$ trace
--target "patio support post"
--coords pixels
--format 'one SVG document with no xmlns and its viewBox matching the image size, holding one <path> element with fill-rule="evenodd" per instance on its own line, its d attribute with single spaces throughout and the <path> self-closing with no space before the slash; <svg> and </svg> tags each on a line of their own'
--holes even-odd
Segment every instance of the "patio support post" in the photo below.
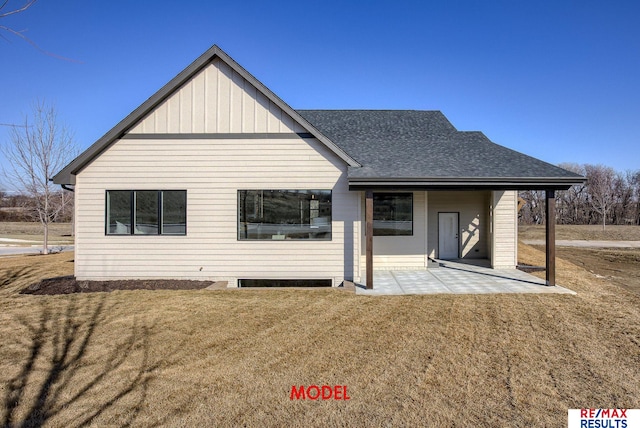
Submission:
<svg viewBox="0 0 640 428">
<path fill-rule="evenodd" d="M 556 218 L 555 197 L 555 192 L 552 190 L 545 190 L 546 210 L 546 286 L 556 286 L 555 277 L 555 229 Z"/>
<path fill-rule="evenodd" d="M 373 289 L 373 190 L 365 190 L 365 225 L 366 247 L 366 289 Z"/>
</svg>

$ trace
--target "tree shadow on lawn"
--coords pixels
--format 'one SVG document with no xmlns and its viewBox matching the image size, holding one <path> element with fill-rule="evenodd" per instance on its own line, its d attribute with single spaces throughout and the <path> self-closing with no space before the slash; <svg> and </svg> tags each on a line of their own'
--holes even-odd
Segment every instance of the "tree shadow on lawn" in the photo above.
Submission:
<svg viewBox="0 0 640 428">
<path fill-rule="evenodd" d="M 105 322 L 114 305 L 107 305 L 107 295 L 100 292 L 98 296 L 82 299 L 41 299 L 41 311 L 37 316 L 29 318 L 23 316 L 17 320 L 28 333 L 22 337 L 15 336 L 15 344 L 25 352 L 26 357 L 14 377 L 7 382 L 3 401 L 4 413 L 2 420 L 2 427 L 28 427 L 41 426 L 56 416 L 67 421 L 63 425 L 86 426 L 108 410 L 115 408 L 120 426 L 130 426 L 144 407 L 150 382 L 154 379 L 154 370 L 165 366 L 172 353 L 163 351 L 161 359 L 153 360 L 150 354 L 150 332 L 154 327 L 155 322 L 150 323 L 135 317 L 127 334 L 101 331 L 96 335 L 97 328 Z"/>
<path fill-rule="evenodd" d="M 9 269 L 5 270 L 0 279 L 0 289 L 8 286 L 12 284 L 16 281 L 29 276 L 36 270 L 30 266 L 25 266 L 19 268 Z"/>
</svg>

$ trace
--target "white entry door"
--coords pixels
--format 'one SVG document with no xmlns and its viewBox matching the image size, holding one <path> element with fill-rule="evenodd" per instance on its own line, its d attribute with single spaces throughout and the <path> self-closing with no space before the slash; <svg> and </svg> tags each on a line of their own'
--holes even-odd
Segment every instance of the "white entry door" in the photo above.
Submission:
<svg viewBox="0 0 640 428">
<path fill-rule="evenodd" d="M 456 213 L 438 213 L 439 225 L 438 235 L 439 244 L 438 259 L 450 260 L 459 258 L 459 236 L 458 232 L 459 224 L 459 213 L 455 212 Z"/>
</svg>

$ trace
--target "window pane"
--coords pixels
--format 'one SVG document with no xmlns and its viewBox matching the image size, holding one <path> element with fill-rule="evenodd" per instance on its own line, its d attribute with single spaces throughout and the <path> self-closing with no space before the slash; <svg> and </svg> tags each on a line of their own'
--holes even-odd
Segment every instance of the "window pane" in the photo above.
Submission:
<svg viewBox="0 0 640 428">
<path fill-rule="evenodd" d="M 238 194 L 238 239 L 282 240 L 307 239 L 331 240 L 331 190 L 240 190 Z"/>
<path fill-rule="evenodd" d="M 163 215 L 162 234 L 186 234 L 186 191 L 162 191 L 162 203 Z"/>
<path fill-rule="evenodd" d="M 107 234 L 131 234 L 131 191 L 107 191 Z"/>
<path fill-rule="evenodd" d="M 413 203 L 413 197 L 412 193 L 374 193 L 373 198 L 373 218 L 374 222 L 373 226 L 374 232 L 374 236 L 392 236 L 413 235 L 412 215 Z"/>
<path fill-rule="evenodd" d="M 332 279 L 239 279 L 239 287 L 332 287 Z"/>
<path fill-rule="evenodd" d="M 135 191 L 135 234 L 158 234 L 159 225 L 158 212 L 158 191 Z"/>
</svg>

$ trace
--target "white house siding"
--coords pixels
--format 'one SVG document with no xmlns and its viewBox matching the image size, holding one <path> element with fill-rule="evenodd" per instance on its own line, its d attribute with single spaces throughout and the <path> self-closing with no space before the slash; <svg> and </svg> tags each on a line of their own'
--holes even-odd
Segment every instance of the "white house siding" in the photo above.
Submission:
<svg viewBox="0 0 640 428">
<path fill-rule="evenodd" d="M 424 269 L 426 265 L 425 252 L 425 191 L 415 191 L 413 195 L 413 236 L 374 236 L 373 243 L 373 261 L 374 269 Z M 363 270 L 366 265 L 366 245 L 364 229 L 364 221 L 359 228 L 361 236 L 360 243 L 360 265 Z M 364 193 L 360 192 L 361 215 L 363 219 L 365 213 L 364 202 Z"/>
<path fill-rule="evenodd" d="M 512 269 L 516 267 L 517 263 L 517 191 L 492 191 L 492 231 L 491 256 L 492 266 L 497 269 Z"/>
<path fill-rule="evenodd" d="M 128 138 L 118 140 L 76 176 L 76 250 L 75 267 L 77 279 L 170 278 L 228 280 L 233 287 L 239 279 L 332 279 L 335 286 L 344 279 L 352 279 L 358 268 L 354 248 L 354 239 L 358 226 L 359 194 L 348 191 L 345 163 L 315 138 L 302 139 L 294 132 L 304 132 L 302 127 L 224 63 L 216 59 L 175 92 L 129 131 Z M 332 241 L 238 241 L 237 236 L 237 192 L 244 189 L 332 189 Z M 105 190 L 146 190 L 187 190 L 187 236 L 105 236 Z M 230 136 L 205 134 L 236 134 Z"/>
<path fill-rule="evenodd" d="M 236 278 L 332 278 L 337 285 L 342 278 L 352 279 L 354 267 L 353 247 L 358 195 L 348 191 L 345 164 L 315 139 L 296 139 L 272 140 L 159 140 L 127 139 L 118 141 L 78 175 L 76 188 L 77 218 L 75 274 L 80 279 L 155 278 L 213 279 L 228 280 L 235 284 Z M 237 241 L 237 191 L 243 189 L 332 189 L 332 241 Z M 187 236 L 105 236 L 105 191 L 120 190 L 187 190 Z"/>
<path fill-rule="evenodd" d="M 306 132 L 301 126 L 225 63 L 215 59 L 132 128 L 130 132 L 135 134 L 148 133 L 262 133 Z"/>
<path fill-rule="evenodd" d="M 490 192 L 482 191 L 429 191 L 427 195 L 428 201 L 428 215 L 427 248 L 429 257 L 438 258 L 438 212 L 459 212 L 460 252 L 461 258 L 489 258 L 489 214 Z"/>
</svg>

